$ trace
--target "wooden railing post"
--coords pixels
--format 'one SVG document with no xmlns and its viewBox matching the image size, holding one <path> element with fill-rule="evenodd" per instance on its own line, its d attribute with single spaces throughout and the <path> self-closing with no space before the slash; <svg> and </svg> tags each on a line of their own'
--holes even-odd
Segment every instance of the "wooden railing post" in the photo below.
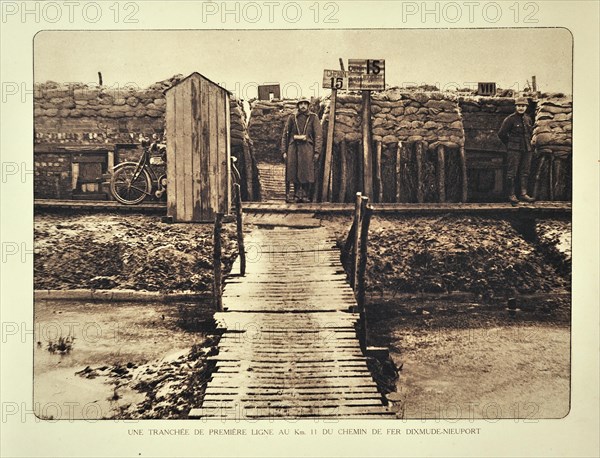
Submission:
<svg viewBox="0 0 600 458">
<path fill-rule="evenodd" d="M 444 146 L 440 144 L 437 148 L 437 179 L 438 195 L 438 199 L 440 203 L 444 203 L 446 201 L 445 182 L 445 150 Z"/>
<path fill-rule="evenodd" d="M 543 155 L 540 155 L 534 175 L 534 182 L 533 193 L 532 197 L 536 198 L 534 199 L 539 199 L 539 188 L 541 176 L 541 172 L 545 162 L 546 162 L 546 156 L 542 154 Z"/>
<path fill-rule="evenodd" d="M 372 197 L 373 201 L 380 203 L 383 202 L 383 190 L 382 171 L 382 167 L 381 163 L 382 159 L 382 141 L 376 141 L 376 159 L 375 182 L 375 186 L 376 194 Z"/>
<path fill-rule="evenodd" d="M 395 174 L 395 179 L 396 177 L 395 183 L 396 187 L 395 188 L 396 193 L 395 196 L 395 202 L 400 203 L 402 198 L 401 187 L 402 182 L 401 177 L 402 170 L 401 169 L 402 151 L 403 145 L 401 141 L 399 141 L 397 147 L 396 151 Z"/>
<path fill-rule="evenodd" d="M 467 202 L 468 194 L 468 183 L 467 172 L 466 157 L 464 145 L 460 147 L 460 153 L 459 151 L 460 156 L 461 176 L 462 177 L 461 184 L 461 202 Z"/>
<path fill-rule="evenodd" d="M 241 194 L 241 189 L 240 185 L 236 183 L 234 186 L 235 194 L 236 215 L 237 237 L 238 251 L 240 259 L 240 275 L 245 277 L 246 267 L 246 257 L 244 240 L 243 235 L 243 214 Z"/>
<path fill-rule="evenodd" d="M 222 277 L 221 260 L 222 256 L 221 239 L 222 225 L 224 214 L 222 213 L 216 213 L 215 220 L 213 238 L 213 292 L 215 309 L 220 312 L 223 311 L 222 296 Z"/>
<path fill-rule="evenodd" d="M 372 197 L 373 195 L 373 165 L 371 121 L 371 115 L 372 111 L 371 106 L 371 98 L 370 91 L 364 90 L 362 92 L 362 107 L 361 111 L 362 127 L 362 136 L 363 172 L 362 178 L 363 182 L 362 190 L 367 196 Z"/>
<path fill-rule="evenodd" d="M 417 203 L 424 203 L 424 193 L 425 189 L 424 180 L 424 167 L 423 163 L 424 159 L 424 147 L 423 142 L 417 141 L 415 145 L 414 144 L 415 150 L 416 169 L 417 175 L 417 188 L 416 192 L 417 196 Z"/>
<path fill-rule="evenodd" d="M 352 257 L 352 267 L 351 284 L 356 294 L 357 281 L 358 277 L 359 253 L 360 229 L 361 221 L 362 197 L 362 193 L 358 192 L 356 194 L 355 204 L 354 219 L 353 224 L 355 228 L 353 244 Z"/>
<path fill-rule="evenodd" d="M 335 125 L 337 90 L 336 89 L 332 89 L 330 104 L 330 108 L 325 149 L 321 194 L 321 202 L 327 202 L 334 199 L 331 194 L 332 184 L 332 167 L 333 149 Z"/>
<path fill-rule="evenodd" d="M 364 311 L 365 301 L 365 281 L 367 258 L 367 253 L 368 231 L 372 212 L 372 208 L 368 206 L 369 198 L 364 195 L 361 199 L 361 211 L 360 232 L 359 253 L 358 270 L 357 293 L 357 300 L 360 311 Z"/>
<path fill-rule="evenodd" d="M 362 324 L 360 328 L 362 334 L 360 339 L 365 349 L 368 347 L 368 328 L 366 302 L 365 298 L 366 292 L 366 271 L 368 255 L 367 256 L 368 236 L 369 228 L 372 211 L 372 207 L 368 205 L 368 197 L 362 197 L 363 207 L 361 211 L 362 215 L 360 234 L 360 247 L 357 289 L 357 301 Z"/>
<path fill-rule="evenodd" d="M 339 202 L 344 203 L 345 201 L 347 182 L 347 167 L 346 163 L 347 159 L 347 146 L 346 141 L 347 140 L 343 139 L 340 144 L 340 153 L 339 157 L 340 163 L 340 181 L 338 194 L 338 198 Z"/>
</svg>

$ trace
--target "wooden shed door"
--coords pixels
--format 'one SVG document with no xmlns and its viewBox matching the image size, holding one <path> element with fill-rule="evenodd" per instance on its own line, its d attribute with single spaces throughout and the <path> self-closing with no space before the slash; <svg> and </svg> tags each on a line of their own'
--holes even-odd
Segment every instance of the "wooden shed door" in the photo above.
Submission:
<svg viewBox="0 0 600 458">
<path fill-rule="evenodd" d="M 229 180 L 229 107 L 228 94 L 224 90 L 207 80 L 193 74 L 178 85 L 169 90 L 166 95 L 167 147 L 167 214 L 179 222 L 204 222 L 213 221 L 216 212 L 229 213 L 230 209 Z"/>
</svg>

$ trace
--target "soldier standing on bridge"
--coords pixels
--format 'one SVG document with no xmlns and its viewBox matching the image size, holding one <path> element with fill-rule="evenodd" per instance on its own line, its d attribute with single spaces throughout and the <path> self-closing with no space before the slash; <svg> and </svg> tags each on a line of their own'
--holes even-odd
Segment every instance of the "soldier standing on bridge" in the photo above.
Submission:
<svg viewBox="0 0 600 458">
<path fill-rule="evenodd" d="M 297 111 L 288 117 L 282 136 L 281 147 L 283 159 L 286 165 L 286 202 L 305 202 L 310 200 L 310 187 L 315 181 L 315 164 L 320 154 L 322 143 L 322 130 L 320 122 L 316 114 L 309 111 L 309 99 L 302 98 L 297 101 Z M 294 195 L 292 196 L 289 188 L 292 183 L 294 187 Z"/>
<path fill-rule="evenodd" d="M 505 118 L 497 135 L 507 148 L 507 162 L 506 183 L 508 198 L 512 205 L 517 205 L 520 200 L 533 203 L 534 199 L 527 194 L 527 186 L 531 163 L 533 147 L 531 143 L 532 133 L 532 120 L 525 112 L 528 106 L 528 100 L 524 97 L 520 97 L 515 100 L 516 112 Z M 517 170 L 519 181 L 516 186 L 519 186 L 519 200 L 515 194 L 515 180 L 517 176 Z"/>
</svg>

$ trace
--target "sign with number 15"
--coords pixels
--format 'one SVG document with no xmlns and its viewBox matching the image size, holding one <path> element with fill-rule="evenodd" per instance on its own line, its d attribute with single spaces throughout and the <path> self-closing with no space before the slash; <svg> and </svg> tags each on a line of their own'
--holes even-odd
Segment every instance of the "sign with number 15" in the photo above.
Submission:
<svg viewBox="0 0 600 458">
<path fill-rule="evenodd" d="M 348 86 L 348 72 L 340 70 L 324 70 L 323 79 L 323 88 L 326 89 L 347 90 Z"/>
<path fill-rule="evenodd" d="M 385 90 L 385 59 L 348 59 L 348 70 L 349 74 L 348 89 L 351 90 L 369 90 L 378 91 Z"/>
</svg>

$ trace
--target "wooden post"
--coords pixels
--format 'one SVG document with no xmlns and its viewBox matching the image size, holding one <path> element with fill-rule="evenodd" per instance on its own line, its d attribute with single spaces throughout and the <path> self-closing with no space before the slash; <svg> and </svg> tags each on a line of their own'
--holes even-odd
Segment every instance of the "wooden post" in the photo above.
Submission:
<svg viewBox="0 0 600 458">
<path fill-rule="evenodd" d="M 466 202 L 468 198 L 468 190 L 467 173 L 467 169 L 465 149 L 463 144 L 460 148 L 460 163 L 462 179 L 461 186 L 462 184 L 461 202 Z"/>
<path fill-rule="evenodd" d="M 254 191 L 254 181 L 252 165 L 252 158 L 249 147 L 245 139 L 243 142 L 243 152 L 244 164 L 245 176 L 247 195 L 247 199 L 250 201 L 254 200 L 255 196 Z"/>
<path fill-rule="evenodd" d="M 554 157 L 551 153 L 549 156 L 549 167 L 548 165 L 549 173 L 549 200 L 552 201 L 554 200 L 554 186 L 553 188 L 554 180 L 554 176 L 553 178 L 554 172 Z"/>
<path fill-rule="evenodd" d="M 222 258 L 221 241 L 222 223 L 224 214 L 218 211 L 215 215 L 215 219 L 213 239 L 213 270 L 214 274 L 213 283 L 213 292 L 215 309 L 218 311 L 223 311 L 222 296 L 222 282 L 221 259 Z"/>
<path fill-rule="evenodd" d="M 364 311 L 365 297 L 365 280 L 367 257 L 367 250 L 368 232 L 372 210 L 372 209 L 368 204 L 369 198 L 364 195 L 361 199 L 361 211 L 360 234 L 360 243 L 358 269 L 357 294 L 357 301 L 361 312 Z"/>
<path fill-rule="evenodd" d="M 421 141 L 417 141 L 415 145 L 415 156 L 417 172 L 417 199 L 418 203 L 424 203 L 424 180 L 423 157 L 423 144 Z"/>
<path fill-rule="evenodd" d="M 377 202 L 380 203 L 383 201 L 383 193 L 382 172 L 381 162 L 382 158 L 382 142 L 377 140 L 376 145 L 376 176 Z"/>
<path fill-rule="evenodd" d="M 560 194 L 560 187 L 559 187 L 561 176 L 561 166 L 562 160 L 556 156 L 553 161 L 553 176 L 554 180 L 553 189 L 553 198 L 559 200 L 561 199 Z"/>
<path fill-rule="evenodd" d="M 445 202 L 446 198 L 445 187 L 445 153 L 444 146 L 440 144 L 437 148 L 437 180 L 438 194 L 439 202 L 441 203 Z"/>
<path fill-rule="evenodd" d="M 326 202 L 330 200 L 332 196 L 330 195 L 331 183 L 331 170 L 333 151 L 335 121 L 337 90 L 332 88 L 327 134 L 327 139 L 325 152 L 323 172 L 321 194 L 321 201 Z"/>
<path fill-rule="evenodd" d="M 240 275 L 245 277 L 246 267 L 246 257 L 244 240 L 243 235 L 243 215 L 241 194 L 241 190 L 240 185 L 236 183 L 234 185 L 236 213 L 237 239 L 239 258 L 240 256 Z"/>
<path fill-rule="evenodd" d="M 543 153 L 539 158 L 534 175 L 534 182 L 533 193 L 532 197 L 533 197 L 538 200 L 539 194 L 539 186 L 541 177 L 541 173 L 543 166 L 546 161 L 546 157 Z"/>
<path fill-rule="evenodd" d="M 360 339 L 365 349 L 368 345 L 368 332 L 367 313 L 365 297 L 366 291 L 366 275 L 367 257 L 368 233 L 372 211 L 371 207 L 367 205 L 368 201 L 368 197 L 363 197 L 362 200 L 363 204 L 360 237 L 360 250 L 358 276 L 357 300 L 361 322 L 360 330 L 362 334 Z"/>
<path fill-rule="evenodd" d="M 369 197 L 373 197 L 373 182 L 372 153 L 371 113 L 371 102 L 370 91 L 362 91 L 362 135 L 363 169 L 363 193 Z"/>
<path fill-rule="evenodd" d="M 359 254 L 360 228 L 361 223 L 362 195 L 359 191 L 356 195 L 355 203 L 354 220 L 353 224 L 355 228 L 353 244 L 352 259 L 352 272 L 351 283 L 354 290 L 356 292 L 358 274 Z"/>
<path fill-rule="evenodd" d="M 532 90 L 533 92 L 537 92 L 537 82 L 535 74 L 533 77 L 532 75 Z"/>
<path fill-rule="evenodd" d="M 400 203 L 401 201 L 401 186 L 402 182 L 401 177 L 401 164 L 402 150 L 403 146 L 401 141 L 399 141 L 397 147 L 396 152 L 395 175 L 395 192 L 396 190 L 395 198 L 395 202 Z"/>
<path fill-rule="evenodd" d="M 338 201 L 344 204 L 345 200 L 347 181 L 347 166 L 346 162 L 347 158 L 347 148 L 346 141 L 344 138 L 340 144 L 340 186 L 338 196 Z"/>
<path fill-rule="evenodd" d="M 357 154 L 351 155 L 356 158 L 355 165 L 356 163 L 356 171 L 355 176 L 356 188 L 357 192 L 364 192 L 364 184 L 363 180 L 364 170 L 364 159 L 363 146 L 362 142 L 357 142 Z"/>
</svg>

